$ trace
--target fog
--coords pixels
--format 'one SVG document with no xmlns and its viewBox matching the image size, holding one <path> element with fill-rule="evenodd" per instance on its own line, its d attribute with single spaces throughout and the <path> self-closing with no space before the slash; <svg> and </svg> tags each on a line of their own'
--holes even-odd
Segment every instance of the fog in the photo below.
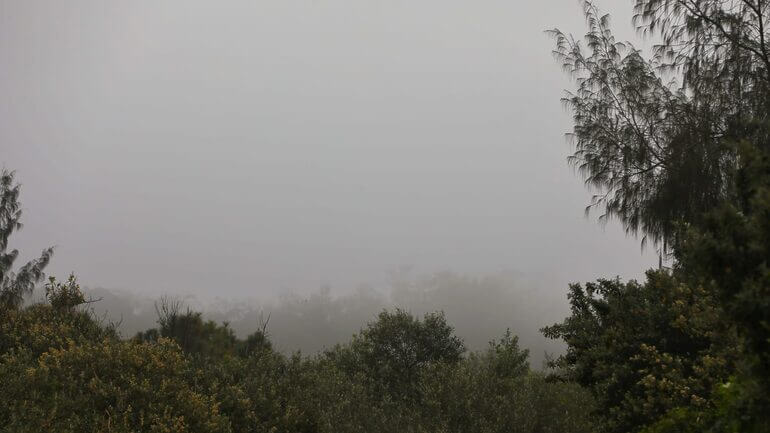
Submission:
<svg viewBox="0 0 770 433">
<path fill-rule="evenodd" d="M 7 0 L 0 2 L 0 164 L 16 171 L 22 186 L 25 228 L 11 240 L 27 259 L 51 244 L 57 249 L 47 273 L 63 277 L 73 271 L 86 287 L 103 287 L 150 303 L 165 293 L 188 297 L 236 324 L 228 302 L 271 311 L 276 334 L 298 300 L 328 295 L 328 302 L 362 301 L 344 320 L 340 332 L 351 332 L 384 305 L 398 304 L 416 310 L 447 309 L 450 322 L 475 342 L 501 334 L 506 326 L 536 330 L 540 321 L 559 319 L 566 309 L 566 283 L 608 277 L 636 278 L 657 259 L 613 222 L 603 226 L 583 212 L 591 194 L 565 162 L 571 148 L 563 136 L 572 123 L 559 100 L 570 83 L 550 54 L 552 42 L 543 30 L 557 26 L 579 34 L 584 29 L 577 1 L 291 1 L 135 1 L 129 2 Z M 428 281 L 440 272 L 453 271 L 446 297 L 398 298 L 391 271 L 411 267 L 414 278 Z M 620 35 L 633 35 L 625 2 L 614 19 Z M 501 277 L 514 291 L 479 290 L 485 280 Z M 480 337 L 493 328 L 473 305 L 478 298 L 480 305 L 498 305 L 489 315 L 496 334 Z M 285 344 L 313 350 L 330 341 L 297 342 L 299 337 Z"/>
<path fill-rule="evenodd" d="M 172 302 L 180 301 L 183 309 L 204 311 L 204 319 L 227 323 L 241 339 L 259 329 L 264 329 L 277 350 L 289 354 L 299 351 L 310 355 L 332 348 L 335 344 L 346 342 L 385 309 L 400 308 L 418 316 L 435 311 L 443 311 L 456 334 L 463 339 L 468 351 L 484 350 L 491 340 L 499 338 L 509 329 L 516 333 L 522 347 L 530 350 L 530 360 L 533 367 L 540 368 L 547 354 L 552 355 L 561 351 L 562 343 L 545 339 L 538 329 L 563 319 L 568 313 L 561 291 L 547 290 L 549 277 L 541 275 L 534 278 L 507 272 L 475 277 L 449 272 L 442 272 L 430 275 L 417 275 L 408 266 L 390 272 L 387 284 L 380 287 L 362 286 L 348 293 L 336 294 L 334 287 L 322 286 L 312 293 L 286 292 L 277 299 L 244 299 L 222 298 L 214 300 L 203 300 L 195 296 L 169 297 Z M 122 337 L 132 337 L 138 332 L 157 326 L 157 307 L 163 300 L 126 291 L 95 288 L 86 290 L 87 299 L 96 300 L 88 307 L 102 323 L 115 325 Z M 44 295 L 41 290 L 31 297 L 30 302 L 43 301 Z"/>
</svg>

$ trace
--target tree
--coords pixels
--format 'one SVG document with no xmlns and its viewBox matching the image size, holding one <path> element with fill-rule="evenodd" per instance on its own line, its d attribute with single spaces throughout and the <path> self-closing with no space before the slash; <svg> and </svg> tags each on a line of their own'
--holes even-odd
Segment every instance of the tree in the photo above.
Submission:
<svg viewBox="0 0 770 433">
<path fill-rule="evenodd" d="M 672 278 L 680 282 L 661 286 L 675 297 L 679 286 L 698 291 L 721 320 L 715 322 L 707 310 L 693 309 L 690 316 L 708 325 L 700 333 L 733 327 L 737 343 L 732 344 L 739 359 L 717 377 L 725 390 L 709 392 L 704 388 L 698 395 L 708 403 L 700 406 L 677 400 L 670 386 L 688 383 L 679 379 L 702 376 L 699 358 L 719 359 L 726 353 L 713 348 L 681 353 L 635 337 L 618 346 L 589 333 L 612 336 L 636 322 L 612 329 L 607 323 L 625 323 L 621 317 L 609 321 L 603 314 L 621 306 L 592 298 L 591 290 L 608 299 L 613 292 L 626 293 L 633 287 L 621 285 L 612 290 L 605 281 L 585 292 L 579 286 L 571 288 L 573 313 L 565 322 L 546 329 L 548 335 L 567 340 L 570 349 L 560 364 L 570 366 L 574 378 L 594 388 L 602 406 L 610 408 L 644 394 L 652 402 L 633 419 L 635 405 L 605 415 L 605 420 L 631 430 L 664 417 L 650 431 L 676 431 L 686 422 L 698 419 L 697 425 L 732 431 L 760 431 L 768 422 L 770 375 L 770 264 L 769 210 L 770 194 L 770 55 L 769 39 L 770 7 L 768 0 L 635 0 L 635 23 L 641 34 L 659 38 L 649 59 L 629 43 L 616 42 L 609 28 L 609 20 L 588 1 L 583 2 L 589 27 L 586 50 L 579 42 L 555 29 L 556 55 L 577 79 L 577 90 L 564 98 L 573 113 L 575 150 L 571 160 L 586 177 L 586 182 L 600 191 L 588 207 L 603 206 L 603 217 L 618 217 L 628 231 L 648 237 L 674 258 Z M 654 321 L 634 332 L 660 341 L 669 340 L 668 331 L 653 335 Z M 622 361 L 630 354 L 647 365 L 604 372 L 605 368 L 631 365 Z M 662 306 L 647 302 L 639 310 L 646 318 Z M 645 383 L 666 391 L 656 395 L 638 391 Z M 651 379 L 636 377 L 642 371 L 652 374 Z M 648 364 L 662 358 L 666 367 Z M 689 368 L 671 368 L 671 363 L 684 366 Z"/>
<path fill-rule="evenodd" d="M 48 264 L 53 253 L 53 248 L 44 249 L 39 258 L 29 261 L 14 272 L 13 266 L 19 254 L 17 249 L 8 250 L 9 237 L 16 231 L 22 229 L 21 219 L 22 213 L 21 204 L 18 200 L 20 192 L 20 185 L 14 180 L 15 172 L 3 170 L 0 174 L 0 307 L 9 308 L 16 308 L 22 303 L 24 295 L 31 293 L 35 285 L 44 278 L 44 269 Z"/>
<path fill-rule="evenodd" d="M 265 320 L 264 315 L 260 314 L 259 323 L 259 329 L 248 335 L 245 341 L 238 341 L 238 354 L 243 357 L 248 357 L 254 354 L 258 354 L 264 352 L 273 352 L 273 346 L 268 334 L 267 329 L 270 319 L 270 314 Z"/>
<path fill-rule="evenodd" d="M 219 412 L 218 404 L 214 397 L 196 391 L 188 377 L 190 366 L 177 345 L 163 338 L 157 343 L 136 343 L 108 339 L 101 341 L 73 344 L 61 349 L 53 349 L 36 357 L 26 350 L 19 350 L 3 356 L 0 365 L 0 381 L 3 391 L 0 401 L 0 430 L 19 432 L 55 431 L 60 432 L 105 431 L 118 432 L 152 431 L 165 432 L 231 432 L 229 420 Z"/>
<path fill-rule="evenodd" d="M 228 432 L 230 428 L 227 418 L 220 414 L 217 401 L 209 394 L 198 392 L 189 378 L 192 370 L 179 347 L 169 340 L 140 344 L 120 340 L 113 326 L 106 326 L 90 311 L 77 307 L 87 301 L 72 275 L 67 282 L 61 283 L 52 277 L 46 287 L 46 302 L 6 310 L 0 317 L 0 409 L 0 431 L 27 432 L 50 431 L 68 432 L 91 431 L 111 431 L 115 432 L 146 431 L 183 432 L 191 431 Z"/>
<path fill-rule="evenodd" d="M 573 113 L 574 128 L 572 134 L 576 149 L 570 160 L 585 177 L 586 183 L 599 191 L 587 208 L 603 207 L 602 218 L 617 217 L 629 232 L 642 234 L 667 250 L 682 223 L 697 223 L 702 215 L 723 200 L 732 200 L 733 170 L 736 164 L 735 143 L 751 135 L 748 121 L 765 121 L 770 103 L 770 74 L 767 41 L 768 7 L 765 0 L 724 1 L 720 0 L 636 0 L 636 23 L 643 34 L 661 36 L 651 58 L 647 58 L 629 42 L 616 41 L 609 27 L 609 16 L 601 14 L 589 0 L 583 2 L 589 30 L 585 37 L 586 46 L 557 29 L 552 31 L 556 41 L 555 55 L 576 79 L 577 88 L 563 99 Z"/>
<path fill-rule="evenodd" d="M 201 312 L 192 311 L 188 307 L 183 313 L 181 301 L 164 297 L 156 307 L 158 318 L 158 328 L 153 328 L 143 332 L 139 332 L 134 338 L 139 341 L 156 341 L 160 338 L 167 338 L 176 342 L 185 353 L 198 355 L 207 357 L 220 358 L 226 355 L 235 355 L 238 351 L 238 341 L 234 332 L 227 323 L 220 325 L 211 320 L 204 320 Z"/>
<path fill-rule="evenodd" d="M 386 392 L 398 397 L 417 397 L 416 385 L 421 374 L 428 365 L 439 363 L 457 363 L 465 350 L 462 340 L 453 334 L 453 328 L 447 324 L 443 313 L 429 313 L 421 320 L 400 309 L 393 312 L 383 311 L 378 315 L 377 320 L 371 323 L 354 338 L 349 347 L 343 348 L 327 353 L 346 370 L 353 373 L 361 372 L 373 380 Z"/>
<path fill-rule="evenodd" d="M 62 349 L 74 344 L 80 344 L 118 338 L 117 332 L 113 324 L 105 324 L 94 315 L 92 311 L 76 307 L 86 302 L 75 277 L 71 276 L 66 283 L 61 283 L 51 276 L 46 286 L 46 302 L 33 304 L 25 308 L 9 309 L 0 314 L 0 355 L 20 350 L 26 351 L 32 356 L 38 356 L 48 351 Z"/>
<path fill-rule="evenodd" d="M 491 341 L 486 351 L 472 353 L 456 364 L 436 364 L 429 367 L 421 379 L 421 386 L 425 393 L 424 398 L 426 431 L 498 433 L 507 432 L 584 432 L 595 431 L 591 421 L 593 402 L 589 391 L 577 384 L 548 380 L 542 373 L 530 371 L 527 359 L 529 351 L 518 348 L 518 339 L 508 329 L 501 339 Z"/>
<path fill-rule="evenodd" d="M 730 323 L 725 321 L 723 311 L 712 291 L 700 286 L 693 286 L 666 271 L 649 271 L 644 285 L 633 281 L 626 283 L 615 280 L 602 280 L 584 285 L 574 284 L 570 286 L 571 315 L 562 322 L 543 329 L 546 337 L 564 339 L 568 346 L 567 352 L 552 363 L 564 379 L 573 380 L 593 391 L 598 405 L 596 415 L 606 432 L 630 432 L 651 424 L 674 408 L 689 407 L 705 410 L 713 408 L 712 393 L 715 387 L 727 381 L 734 370 L 737 352 L 737 343 Z"/>
<path fill-rule="evenodd" d="M 66 310 L 71 311 L 81 305 L 91 302 L 86 300 L 85 296 L 82 292 L 75 276 L 72 273 L 64 284 L 57 281 L 55 277 L 49 277 L 49 281 L 45 287 L 46 298 L 50 305 L 56 310 Z"/>
<path fill-rule="evenodd" d="M 689 230 L 682 246 L 677 249 L 678 266 L 693 278 L 711 286 L 718 297 L 730 322 L 735 323 L 742 342 L 742 358 L 732 387 L 740 389 L 731 393 L 731 411 L 741 415 L 738 419 L 751 421 L 740 425 L 740 431 L 761 431 L 762 426 L 770 425 L 770 396 L 767 391 L 770 387 L 770 147 L 767 139 L 762 147 L 747 144 L 740 149 L 740 167 L 736 175 L 736 203 L 724 203 L 705 215 L 703 224 Z"/>
<path fill-rule="evenodd" d="M 483 358 L 484 360 L 497 377 L 506 378 L 521 377 L 529 371 L 529 350 L 520 348 L 518 342 L 518 336 L 513 335 L 509 328 L 500 340 L 496 340 L 490 341 L 488 350 Z"/>
</svg>

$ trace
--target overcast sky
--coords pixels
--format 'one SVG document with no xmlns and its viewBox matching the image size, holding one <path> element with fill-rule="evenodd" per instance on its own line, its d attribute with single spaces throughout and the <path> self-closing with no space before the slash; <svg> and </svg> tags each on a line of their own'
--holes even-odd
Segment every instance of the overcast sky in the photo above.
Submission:
<svg viewBox="0 0 770 433">
<path fill-rule="evenodd" d="M 514 1 L 291 0 L 197 1 L 66 1 L 0 0 L 0 164 L 16 171 L 22 185 L 25 229 L 11 241 L 28 258 L 50 244 L 58 246 L 49 272 L 62 277 L 74 271 L 85 285 L 127 289 L 143 293 L 181 292 L 221 296 L 260 296 L 327 284 L 342 288 L 383 281 L 388 269 L 411 264 L 421 273 L 448 270 L 474 274 L 509 270 L 550 276 L 564 292 L 566 282 L 616 276 L 637 277 L 657 260 L 613 223 L 604 228 L 582 213 L 590 194 L 566 163 L 570 148 L 563 135 L 572 125 L 559 99 L 570 83 L 550 54 L 552 42 L 543 30 L 557 26 L 580 34 L 584 28 L 576 0 Z M 632 35 L 628 1 L 613 22 L 622 33 Z"/>
</svg>

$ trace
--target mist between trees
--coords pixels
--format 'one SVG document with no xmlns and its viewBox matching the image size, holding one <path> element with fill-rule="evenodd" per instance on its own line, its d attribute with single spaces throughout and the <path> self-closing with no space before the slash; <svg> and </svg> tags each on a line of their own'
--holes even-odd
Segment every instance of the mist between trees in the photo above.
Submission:
<svg viewBox="0 0 770 433">
<path fill-rule="evenodd" d="M 223 299 L 208 301 L 182 295 L 166 296 L 182 302 L 184 308 L 203 312 L 204 319 L 226 324 L 242 339 L 267 322 L 266 331 L 277 350 L 287 354 L 297 351 L 312 354 L 345 342 L 385 309 L 401 308 L 417 316 L 436 311 L 444 311 L 448 322 L 470 350 L 484 350 L 490 340 L 501 337 L 508 328 L 518 337 L 521 348 L 529 349 L 531 366 L 541 368 L 546 353 L 559 355 L 564 347 L 561 341 L 545 338 L 538 329 L 562 319 L 569 310 L 559 287 L 547 282 L 545 276 L 528 276 L 506 271 L 477 277 L 447 271 L 431 275 L 420 275 L 405 267 L 390 272 L 389 283 L 384 287 L 363 286 L 351 292 L 339 293 L 333 287 L 323 286 L 308 294 L 288 293 L 276 299 L 257 300 Z M 96 315 L 116 324 L 119 331 L 125 338 L 155 326 L 158 319 L 155 306 L 164 296 L 160 294 L 156 297 L 142 296 L 130 292 L 100 288 L 85 289 L 86 295 L 100 301 L 91 305 Z M 41 299 L 42 293 L 31 298 Z"/>
<path fill-rule="evenodd" d="M 556 28 L 554 54 L 575 80 L 576 89 L 563 99 L 573 115 L 573 165 L 598 192 L 589 205 L 659 250 L 661 264 L 638 282 L 604 278 L 569 285 L 565 300 L 543 280 L 528 281 L 505 273 L 483 277 L 446 273 L 414 278 L 406 269 L 391 274 L 391 285 L 335 295 L 331 287 L 274 301 L 200 303 L 167 297 L 141 299 L 101 289 L 83 293 L 74 275 L 65 281 L 50 276 L 39 302 L 24 305 L 25 298 L 41 283 L 53 249 L 15 268 L 19 250 L 8 248 L 8 237 L 21 228 L 20 188 L 11 171 L 0 174 L 0 391 L 0 432 L 81 431 L 136 432 L 435 432 L 770 433 L 770 105 L 770 4 L 765 0 L 635 0 L 635 29 L 660 38 L 651 57 L 614 37 L 608 19 L 591 1 L 581 1 L 588 28 L 582 41 Z M 543 336 L 566 343 L 566 350 L 546 363 L 548 372 L 533 371 L 528 360 L 530 349 L 534 366 L 559 345 L 544 343 Z M 667 79 L 672 71 L 681 81 Z"/>
</svg>

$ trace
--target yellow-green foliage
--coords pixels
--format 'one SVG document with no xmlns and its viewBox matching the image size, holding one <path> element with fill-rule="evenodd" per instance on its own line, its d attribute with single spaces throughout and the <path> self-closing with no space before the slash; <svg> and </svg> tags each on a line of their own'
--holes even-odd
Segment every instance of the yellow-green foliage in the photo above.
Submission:
<svg viewBox="0 0 770 433">
<path fill-rule="evenodd" d="M 75 308 L 84 303 L 85 299 L 74 277 L 70 276 L 66 283 L 59 283 L 52 277 L 46 285 L 46 295 L 47 303 L 35 304 L 24 309 L 12 308 L 0 308 L 0 355 L 16 348 L 22 348 L 36 356 L 52 348 L 63 348 L 75 343 L 94 341 L 100 341 L 105 338 L 118 338 L 112 327 L 103 325 L 94 319 L 88 311 Z"/>
<path fill-rule="evenodd" d="M 219 413 L 217 402 L 213 398 L 194 391 L 185 376 L 189 366 L 178 346 L 166 339 L 154 344 L 137 344 L 106 339 L 99 342 L 77 344 L 73 341 L 66 347 L 53 349 L 36 357 L 26 350 L 22 349 L 5 355 L 0 366 L 0 381 L 3 385 L 5 400 L 1 409 L 5 431 L 46 431 L 69 432 L 100 431 L 207 432 L 229 432 L 228 420 Z"/>
<path fill-rule="evenodd" d="M 16 348 L 23 348 L 35 356 L 53 348 L 64 348 L 69 346 L 73 343 L 77 344 L 93 341 L 100 341 L 105 338 L 117 338 L 117 334 L 109 327 L 103 327 L 92 318 L 88 312 L 76 311 L 60 313 L 48 304 L 37 304 L 22 310 L 10 310 L 0 311 L 0 355 Z"/>
<path fill-rule="evenodd" d="M 49 281 L 46 285 L 45 290 L 46 298 L 53 308 L 59 310 L 71 310 L 78 306 L 88 303 L 85 296 L 81 290 L 74 275 L 70 275 L 67 281 L 63 283 L 57 282 L 56 277 L 49 277 Z"/>
<path fill-rule="evenodd" d="M 529 371 L 526 351 L 519 349 L 517 339 L 508 332 L 501 340 L 492 342 L 487 352 L 463 356 L 460 342 L 440 315 L 428 315 L 425 323 L 404 312 L 384 313 L 349 344 L 308 358 L 297 354 L 288 358 L 272 350 L 263 329 L 249 343 L 235 339 L 226 327 L 203 321 L 199 313 L 189 312 L 178 317 L 167 339 L 159 332 L 142 334 L 146 337 L 123 340 L 79 306 L 84 301 L 73 278 L 63 284 L 50 281 L 48 303 L 3 310 L 0 326 L 0 432 L 331 432 L 591 432 L 588 414 L 590 396 L 577 385 L 547 382 L 543 376 Z M 411 336 L 407 353 L 395 360 L 371 355 L 373 347 L 399 349 L 405 335 Z M 403 383 L 405 371 L 412 380 L 409 394 L 382 384 Z M 355 359 L 365 359 L 367 364 L 352 369 Z M 186 350 L 175 340 L 189 336 Z M 410 369 L 392 368 L 397 360 Z M 205 332 L 181 332 L 189 328 Z"/>
</svg>

